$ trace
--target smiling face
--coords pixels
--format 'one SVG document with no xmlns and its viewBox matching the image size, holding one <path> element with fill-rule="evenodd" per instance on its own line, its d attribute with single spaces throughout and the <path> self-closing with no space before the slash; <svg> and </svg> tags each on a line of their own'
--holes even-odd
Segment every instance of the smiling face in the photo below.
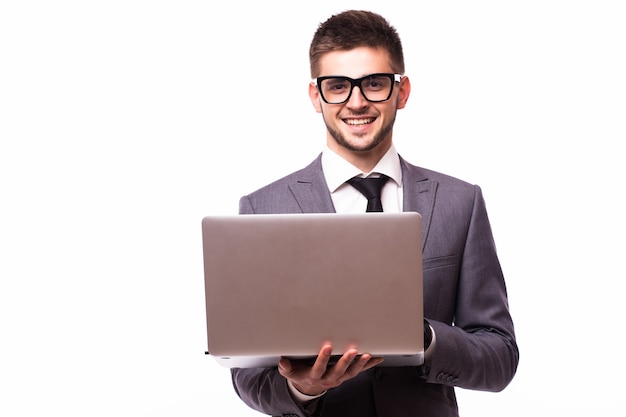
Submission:
<svg viewBox="0 0 626 417">
<path fill-rule="evenodd" d="M 359 88 L 355 86 L 348 101 L 340 104 L 329 104 L 323 101 L 317 87 L 312 83 L 309 87 L 309 94 L 313 105 L 317 112 L 321 113 L 327 128 L 327 145 L 339 155 L 364 171 L 369 172 L 392 144 L 392 132 L 397 110 L 405 107 L 410 91 L 410 83 L 408 78 L 403 76 L 400 82 L 395 82 L 390 99 L 380 102 L 368 102 Z M 329 52 L 320 59 L 320 76 L 344 76 L 356 79 L 370 74 L 381 73 L 394 73 L 391 67 L 389 56 L 386 50 L 367 47 L 360 47 L 350 50 Z"/>
</svg>

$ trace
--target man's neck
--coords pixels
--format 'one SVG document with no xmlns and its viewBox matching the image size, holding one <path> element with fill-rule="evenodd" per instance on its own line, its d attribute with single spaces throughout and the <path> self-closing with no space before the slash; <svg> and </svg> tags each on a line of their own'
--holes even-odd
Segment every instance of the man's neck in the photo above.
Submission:
<svg viewBox="0 0 626 417">
<path fill-rule="evenodd" d="M 365 173 L 369 173 L 376 165 L 390 148 L 392 143 L 390 141 L 382 143 L 371 150 L 367 151 L 355 151 L 349 150 L 339 145 L 333 140 L 329 139 L 327 144 L 329 148 L 341 157 Z"/>
</svg>

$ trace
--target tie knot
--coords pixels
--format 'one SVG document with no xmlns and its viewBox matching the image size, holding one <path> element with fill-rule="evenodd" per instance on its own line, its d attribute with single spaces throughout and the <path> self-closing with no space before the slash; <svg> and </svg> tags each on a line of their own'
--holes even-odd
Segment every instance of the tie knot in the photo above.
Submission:
<svg viewBox="0 0 626 417">
<path fill-rule="evenodd" d="M 376 211 L 382 211 L 381 194 L 382 188 L 389 178 L 385 175 L 381 175 L 380 177 L 369 177 L 365 178 L 359 177 L 354 177 L 347 181 L 347 182 L 363 194 L 368 199 L 367 212 Z"/>
</svg>

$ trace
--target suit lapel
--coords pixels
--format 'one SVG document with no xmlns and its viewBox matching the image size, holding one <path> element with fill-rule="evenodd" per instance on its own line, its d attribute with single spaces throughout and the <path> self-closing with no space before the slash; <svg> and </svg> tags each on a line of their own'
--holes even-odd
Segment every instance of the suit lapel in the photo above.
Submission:
<svg viewBox="0 0 626 417">
<path fill-rule="evenodd" d="M 289 186 L 289 188 L 300 207 L 303 213 L 334 213 L 335 211 L 325 178 L 322 170 L 321 161 L 321 155 L 308 166 L 299 172 L 295 179 Z"/>
<path fill-rule="evenodd" d="M 411 211 L 420 213 L 422 217 L 422 237 L 423 245 L 425 245 L 431 221 L 437 187 L 438 183 L 434 180 L 429 180 L 423 171 L 416 167 L 409 164 L 401 158 L 401 165 L 403 173 L 403 188 L 405 188 L 403 195 L 403 211 Z"/>
</svg>

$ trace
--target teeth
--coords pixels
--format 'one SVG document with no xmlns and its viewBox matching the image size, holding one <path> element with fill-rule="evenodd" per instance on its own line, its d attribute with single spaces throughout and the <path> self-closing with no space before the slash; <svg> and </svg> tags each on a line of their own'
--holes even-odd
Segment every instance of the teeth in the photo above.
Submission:
<svg viewBox="0 0 626 417">
<path fill-rule="evenodd" d="M 345 122 L 350 125 L 364 125 L 370 123 L 374 120 L 373 118 L 370 118 L 366 119 L 346 119 Z"/>
</svg>

